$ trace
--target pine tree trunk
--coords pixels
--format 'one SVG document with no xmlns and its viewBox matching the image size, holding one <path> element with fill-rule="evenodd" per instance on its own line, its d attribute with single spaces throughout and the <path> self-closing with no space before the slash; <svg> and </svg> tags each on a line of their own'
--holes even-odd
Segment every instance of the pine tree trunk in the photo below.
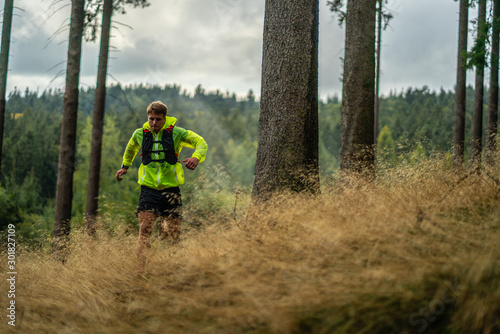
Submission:
<svg viewBox="0 0 500 334">
<path fill-rule="evenodd" d="M 253 199 L 267 199 L 274 191 L 285 190 L 315 193 L 319 191 L 318 134 L 318 35 L 319 7 L 318 0 L 292 1 L 267 0 L 265 12 L 261 93 L 261 107 L 259 123 L 259 136 L 253 195 Z"/>
<path fill-rule="evenodd" d="M 378 4 L 377 15 L 377 34 L 376 38 L 377 42 L 376 51 L 376 80 L 375 85 L 374 118 L 374 135 L 375 153 L 377 148 L 378 128 L 379 101 L 380 74 L 380 69 L 381 47 L 382 20 L 382 7 L 383 5 L 382 0 L 377 0 Z"/>
<path fill-rule="evenodd" d="M 376 0 L 347 1 L 346 31 L 343 82 L 342 113 L 341 154 L 340 166 L 343 172 L 350 172 L 359 173 L 368 177 L 373 177 L 375 169 L 374 133 L 375 55 L 375 40 Z"/>
<path fill-rule="evenodd" d="M 2 29 L 2 36 L 0 58 L 0 183 L 2 173 L 1 171 L 3 147 L 3 139 L 6 104 L 6 91 L 8 67 L 9 53 L 12 22 L 13 10 L 13 0 L 5 0 L 4 9 Z"/>
<path fill-rule="evenodd" d="M 473 166 L 479 166 L 481 162 L 482 144 L 483 122 L 484 77 L 485 57 L 486 41 L 488 29 L 486 22 L 486 0 L 479 0 L 478 13 L 478 33 L 476 43 L 478 47 L 479 55 L 476 66 L 475 92 L 474 97 L 473 120 L 472 148 L 471 153 L 472 151 L 471 157 Z"/>
<path fill-rule="evenodd" d="M 57 258 L 64 261 L 66 256 L 66 244 L 69 238 L 73 191 L 73 175 L 75 163 L 77 119 L 79 88 L 79 81 L 82 38 L 84 22 L 84 0 L 72 0 L 72 4 L 69 39 L 66 79 L 66 87 L 63 102 L 63 112 L 58 169 L 58 174 L 55 207 L 54 238 L 52 251 Z"/>
<path fill-rule="evenodd" d="M 500 0 L 494 0 L 493 7 L 492 41 L 491 52 L 491 64 L 490 85 L 488 109 L 488 119 L 486 135 L 486 143 L 485 147 L 486 151 L 486 163 L 491 166 L 495 164 L 496 152 L 497 129 L 498 113 L 499 81 L 499 43 L 500 25 L 498 21 L 500 18 Z"/>
<path fill-rule="evenodd" d="M 102 19 L 101 38 L 96 91 L 95 96 L 91 150 L 90 154 L 89 173 L 86 207 L 86 232 L 93 235 L 94 227 L 94 223 L 98 208 L 98 201 L 100 174 L 104 120 L 105 105 L 106 97 L 106 82 L 111 24 L 111 19 L 113 11 L 113 0 L 104 0 Z"/>
<path fill-rule="evenodd" d="M 455 168 L 460 168 L 463 166 L 464 158 L 465 122 L 466 100 L 466 70 L 465 57 L 467 50 L 468 18 L 468 0 L 460 0 L 459 25 L 457 71 L 455 102 L 454 136 L 453 139 L 453 159 Z"/>
</svg>

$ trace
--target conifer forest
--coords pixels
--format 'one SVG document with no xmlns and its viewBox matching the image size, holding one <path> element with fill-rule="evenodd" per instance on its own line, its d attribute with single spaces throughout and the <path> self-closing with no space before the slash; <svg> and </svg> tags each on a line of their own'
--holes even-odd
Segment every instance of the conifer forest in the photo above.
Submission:
<svg viewBox="0 0 500 334">
<path fill-rule="evenodd" d="M 455 4 L 456 30 L 453 59 L 446 60 L 456 79 L 452 90 L 417 84 L 383 93 L 385 37 L 400 8 L 411 0 L 266 0 L 261 19 L 260 91 L 249 88 L 245 94 L 193 85 L 162 80 L 124 84 L 112 76 L 118 27 L 127 27 L 118 18 L 151 9 L 149 21 L 163 20 L 158 0 L 58 0 L 40 5 L 66 10 L 68 15 L 55 34 L 64 36 L 66 51 L 58 76 L 65 79 L 61 87 L 7 89 L 9 81 L 32 66 L 9 68 L 18 38 L 38 24 L 12 25 L 22 14 L 22 0 L 3 1 L 0 61 L 0 286 L 0 333 L 379 333 L 500 334 L 500 162 L 498 133 L 500 0 L 444 0 Z M 327 11 L 344 32 L 339 66 L 341 91 L 320 95 L 321 49 L 320 13 Z M 148 32 L 137 46 L 121 45 L 123 52 L 149 56 L 160 48 L 153 42 L 179 33 L 187 43 L 175 45 L 176 51 L 191 48 L 185 62 L 175 62 L 176 54 L 167 53 L 163 60 L 188 76 L 200 49 L 213 67 L 217 66 L 206 46 L 220 42 L 207 32 L 204 43 L 190 43 L 190 32 Z M 85 43 L 97 43 L 99 51 L 95 85 L 82 84 L 82 59 L 86 60 Z M 223 21 L 249 4 L 240 0 L 210 0 L 219 21 Z M 248 66 L 235 52 L 256 53 L 243 42 L 257 37 L 248 34 L 229 47 L 225 65 Z M 179 2 L 168 1 L 177 23 L 186 18 Z M 193 31 L 204 32 L 203 22 L 192 20 Z M 127 153 L 140 149 L 129 167 Z M 146 198 L 158 208 L 141 207 Z M 250 24 L 243 15 L 239 24 Z M 144 183 L 150 176 L 156 185 Z"/>
</svg>

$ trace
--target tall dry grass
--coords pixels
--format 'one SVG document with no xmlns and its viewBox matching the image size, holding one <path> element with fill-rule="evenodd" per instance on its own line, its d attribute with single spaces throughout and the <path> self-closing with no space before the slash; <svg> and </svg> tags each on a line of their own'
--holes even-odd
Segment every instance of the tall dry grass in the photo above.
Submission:
<svg viewBox="0 0 500 334">
<path fill-rule="evenodd" d="M 4 316 L 0 328 L 1 332 L 43 333 L 500 333 L 500 215 L 498 173 L 473 175 L 462 180 L 447 169 L 442 161 L 430 161 L 415 167 L 402 167 L 381 173 L 373 184 L 354 180 L 349 188 L 338 189 L 338 182 L 324 183 L 322 194 L 315 197 L 291 194 L 278 196 L 264 208 L 250 209 L 247 197 L 239 196 L 236 220 L 230 209 L 206 214 L 205 226 L 195 229 L 186 226 L 178 244 L 173 245 L 154 236 L 146 272 L 136 273 L 135 250 L 136 234 L 122 230 L 111 235 L 101 230 L 96 240 L 88 240 L 78 231 L 73 232 L 71 256 L 64 265 L 51 259 L 45 251 L 18 251 L 17 318 L 15 330 L 8 326 Z M 6 283 L 2 278 L 0 290 L 5 297 Z M 1 266 L 5 268 L 5 254 L 1 254 Z M 2 309 L 7 308 L 2 296 Z"/>
</svg>

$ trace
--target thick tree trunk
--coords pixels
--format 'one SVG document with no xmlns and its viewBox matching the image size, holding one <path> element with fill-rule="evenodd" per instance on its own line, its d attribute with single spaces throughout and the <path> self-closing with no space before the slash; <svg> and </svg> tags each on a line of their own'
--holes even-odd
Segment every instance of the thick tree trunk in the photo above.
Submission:
<svg viewBox="0 0 500 334">
<path fill-rule="evenodd" d="M 478 11 L 478 33 L 476 43 L 477 49 L 479 53 L 476 68 L 475 91 L 474 97 L 473 120 L 473 126 L 471 158 L 473 166 L 479 166 L 481 162 L 482 146 L 483 122 L 484 76 L 486 39 L 488 30 L 486 23 L 486 0 L 479 0 Z"/>
<path fill-rule="evenodd" d="M 253 199 L 267 199 L 274 191 L 285 190 L 315 193 L 319 191 L 318 140 L 318 35 L 319 9 L 318 0 L 291 1 L 267 0 L 265 13 L 261 97 L 261 107 L 259 123 L 259 136 L 253 195 Z"/>
<path fill-rule="evenodd" d="M 488 119 L 486 135 L 486 143 L 485 147 L 486 151 L 486 163 L 491 166 L 495 164 L 496 152 L 497 129 L 498 113 L 499 81 L 499 43 L 500 25 L 498 21 L 500 18 L 500 0 L 494 0 L 492 33 L 491 60 L 490 89 L 489 93 L 488 114 Z"/>
<path fill-rule="evenodd" d="M 58 174 L 55 207 L 54 237 L 52 250 L 55 256 L 64 261 L 65 257 L 66 244 L 69 238 L 73 191 L 73 176 L 75 161 L 77 118 L 79 90 L 79 82 L 82 38 L 84 22 L 84 10 L 85 0 L 73 0 L 71 14 L 66 80 L 66 87 L 63 102 L 63 112 L 58 169 Z"/>
<path fill-rule="evenodd" d="M 101 38 L 97 82 L 95 96 L 91 150 L 90 154 L 89 173 L 86 207 L 86 232 L 93 235 L 95 218 L 97 214 L 101 161 L 103 130 L 106 95 L 106 82 L 111 24 L 111 19 L 113 11 L 113 0 L 104 0 L 102 19 Z"/>
<path fill-rule="evenodd" d="M 342 113 L 341 154 L 340 166 L 343 172 L 350 172 L 359 173 L 369 177 L 374 176 L 375 166 L 374 141 L 374 120 L 375 68 L 375 40 L 376 0 L 347 1 L 346 31 L 343 82 Z"/>
<path fill-rule="evenodd" d="M 3 139 L 6 104 L 6 91 L 8 67 L 9 53 L 12 22 L 13 10 L 13 0 L 5 0 L 4 9 L 2 29 L 2 36 L 0 58 L 0 182 L 2 173 L 1 171 L 3 146 Z"/>
<path fill-rule="evenodd" d="M 465 57 L 467 50 L 468 18 L 468 0 L 460 0 L 459 25 L 457 71 L 455 103 L 454 135 L 453 140 L 453 159 L 455 168 L 459 168 L 463 166 L 464 158 L 465 120 L 466 102 L 466 68 Z"/>
</svg>

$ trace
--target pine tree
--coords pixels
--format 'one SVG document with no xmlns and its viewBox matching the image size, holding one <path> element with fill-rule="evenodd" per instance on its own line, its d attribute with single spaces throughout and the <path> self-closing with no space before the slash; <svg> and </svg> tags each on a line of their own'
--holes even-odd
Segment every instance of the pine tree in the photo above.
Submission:
<svg viewBox="0 0 500 334">
<path fill-rule="evenodd" d="M 494 164 L 496 153 L 497 128 L 498 114 L 498 101 L 499 93 L 498 89 L 499 83 L 499 47 L 500 21 L 500 0 L 493 0 L 493 12 L 491 50 L 491 62 L 490 66 L 491 70 L 488 110 L 488 120 L 486 134 L 486 141 L 485 145 L 486 155 L 486 163 L 491 166 Z"/>
<path fill-rule="evenodd" d="M 5 0 L 4 9 L 2 31 L 2 36 L 0 58 L 0 180 L 1 182 L 2 171 L 1 173 L 2 160 L 4 128 L 6 105 L 6 91 L 8 67 L 12 22 L 13 10 L 13 0 Z"/>
<path fill-rule="evenodd" d="M 121 13 L 125 13 L 123 6 L 125 4 L 131 4 L 135 7 L 139 6 L 144 7 L 149 6 L 149 2 L 142 0 L 133 0 L 132 2 L 123 0 L 114 1 L 112 0 L 103 0 L 102 20 L 100 46 L 97 81 L 95 96 L 93 118 L 93 124 L 89 171 L 86 206 L 86 232 L 93 235 L 95 218 L 97 216 L 101 162 L 104 119 L 106 100 L 106 82 L 108 66 L 108 58 L 110 44 L 112 15 L 115 9 Z M 97 15 L 101 2 L 100 0 L 97 4 L 97 10 L 90 14 L 92 19 L 92 14 Z M 96 31 L 96 23 L 92 27 L 92 32 Z M 91 34 L 90 39 L 95 38 L 95 34 Z"/>
<path fill-rule="evenodd" d="M 458 49 L 457 70 L 455 101 L 455 114 L 454 125 L 453 148 L 453 155 L 454 167 L 457 168 L 462 167 L 464 160 L 465 121 L 466 101 L 466 61 L 467 45 L 468 23 L 468 14 L 469 0 L 460 0 L 459 21 Z"/>
<path fill-rule="evenodd" d="M 113 0 L 104 0 L 102 17 L 101 38 L 98 67 L 97 84 L 95 94 L 92 136 L 89 169 L 89 175 L 87 191 L 86 212 L 86 229 L 89 234 L 93 234 L 94 220 L 97 214 L 101 160 L 102 144 L 102 138 L 104 123 L 104 117 L 106 97 L 106 82 L 108 63 L 108 58 L 112 15 L 113 11 Z"/>
<path fill-rule="evenodd" d="M 476 73 L 474 99 L 473 120 L 472 152 L 471 157 L 473 165 L 479 166 L 481 162 L 483 125 L 483 109 L 484 87 L 484 68 L 486 64 L 486 46 L 488 31 L 488 26 L 486 22 L 486 0 L 478 0 L 478 20 L 477 35 L 474 50 L 474 62 L 476 69 Z"/>
<path fill-rule="evenodd" d="M 340 165 L 342 171 L 359 173 L 369 177 L 374 176 L 375 166 L 374 139 L 374 115 L 375 73 L 375 40 L 376 0 L 347 1 L 345 51 L 344 62 L 342 112 L 341 160 Z"/>
<path fill-rule="evenodd" d="M 61 129 L 60 152 L 58 166 L 58 175 L 55 206 L 54 237 L 52 252 L 60 260 L 65 261 L 66 255 L 66 247 L 70 232 L 71 222 L 70 224 L 73 192 L 73 177 L 75 162 L 76 133 L 79 95 L 79 82 L 81 59 L 81 51 L 85 11 L 84 12 L 85 0 L 72 0 L 67 66 L 66 77 L 66 85 L 63 103 L 63 115 Z"/>
<path fill-rule="evenodd" d="M 264 28 L 261 103 L 257 157 L 253 193 L 253 199 L 265 199 L 275 191 L 284 190 L 315 193 L 319 191 L 318 134 L 318 37 L 319 7 L 318 0 L 292 1 L 266 0 Z"/>
</svg>

